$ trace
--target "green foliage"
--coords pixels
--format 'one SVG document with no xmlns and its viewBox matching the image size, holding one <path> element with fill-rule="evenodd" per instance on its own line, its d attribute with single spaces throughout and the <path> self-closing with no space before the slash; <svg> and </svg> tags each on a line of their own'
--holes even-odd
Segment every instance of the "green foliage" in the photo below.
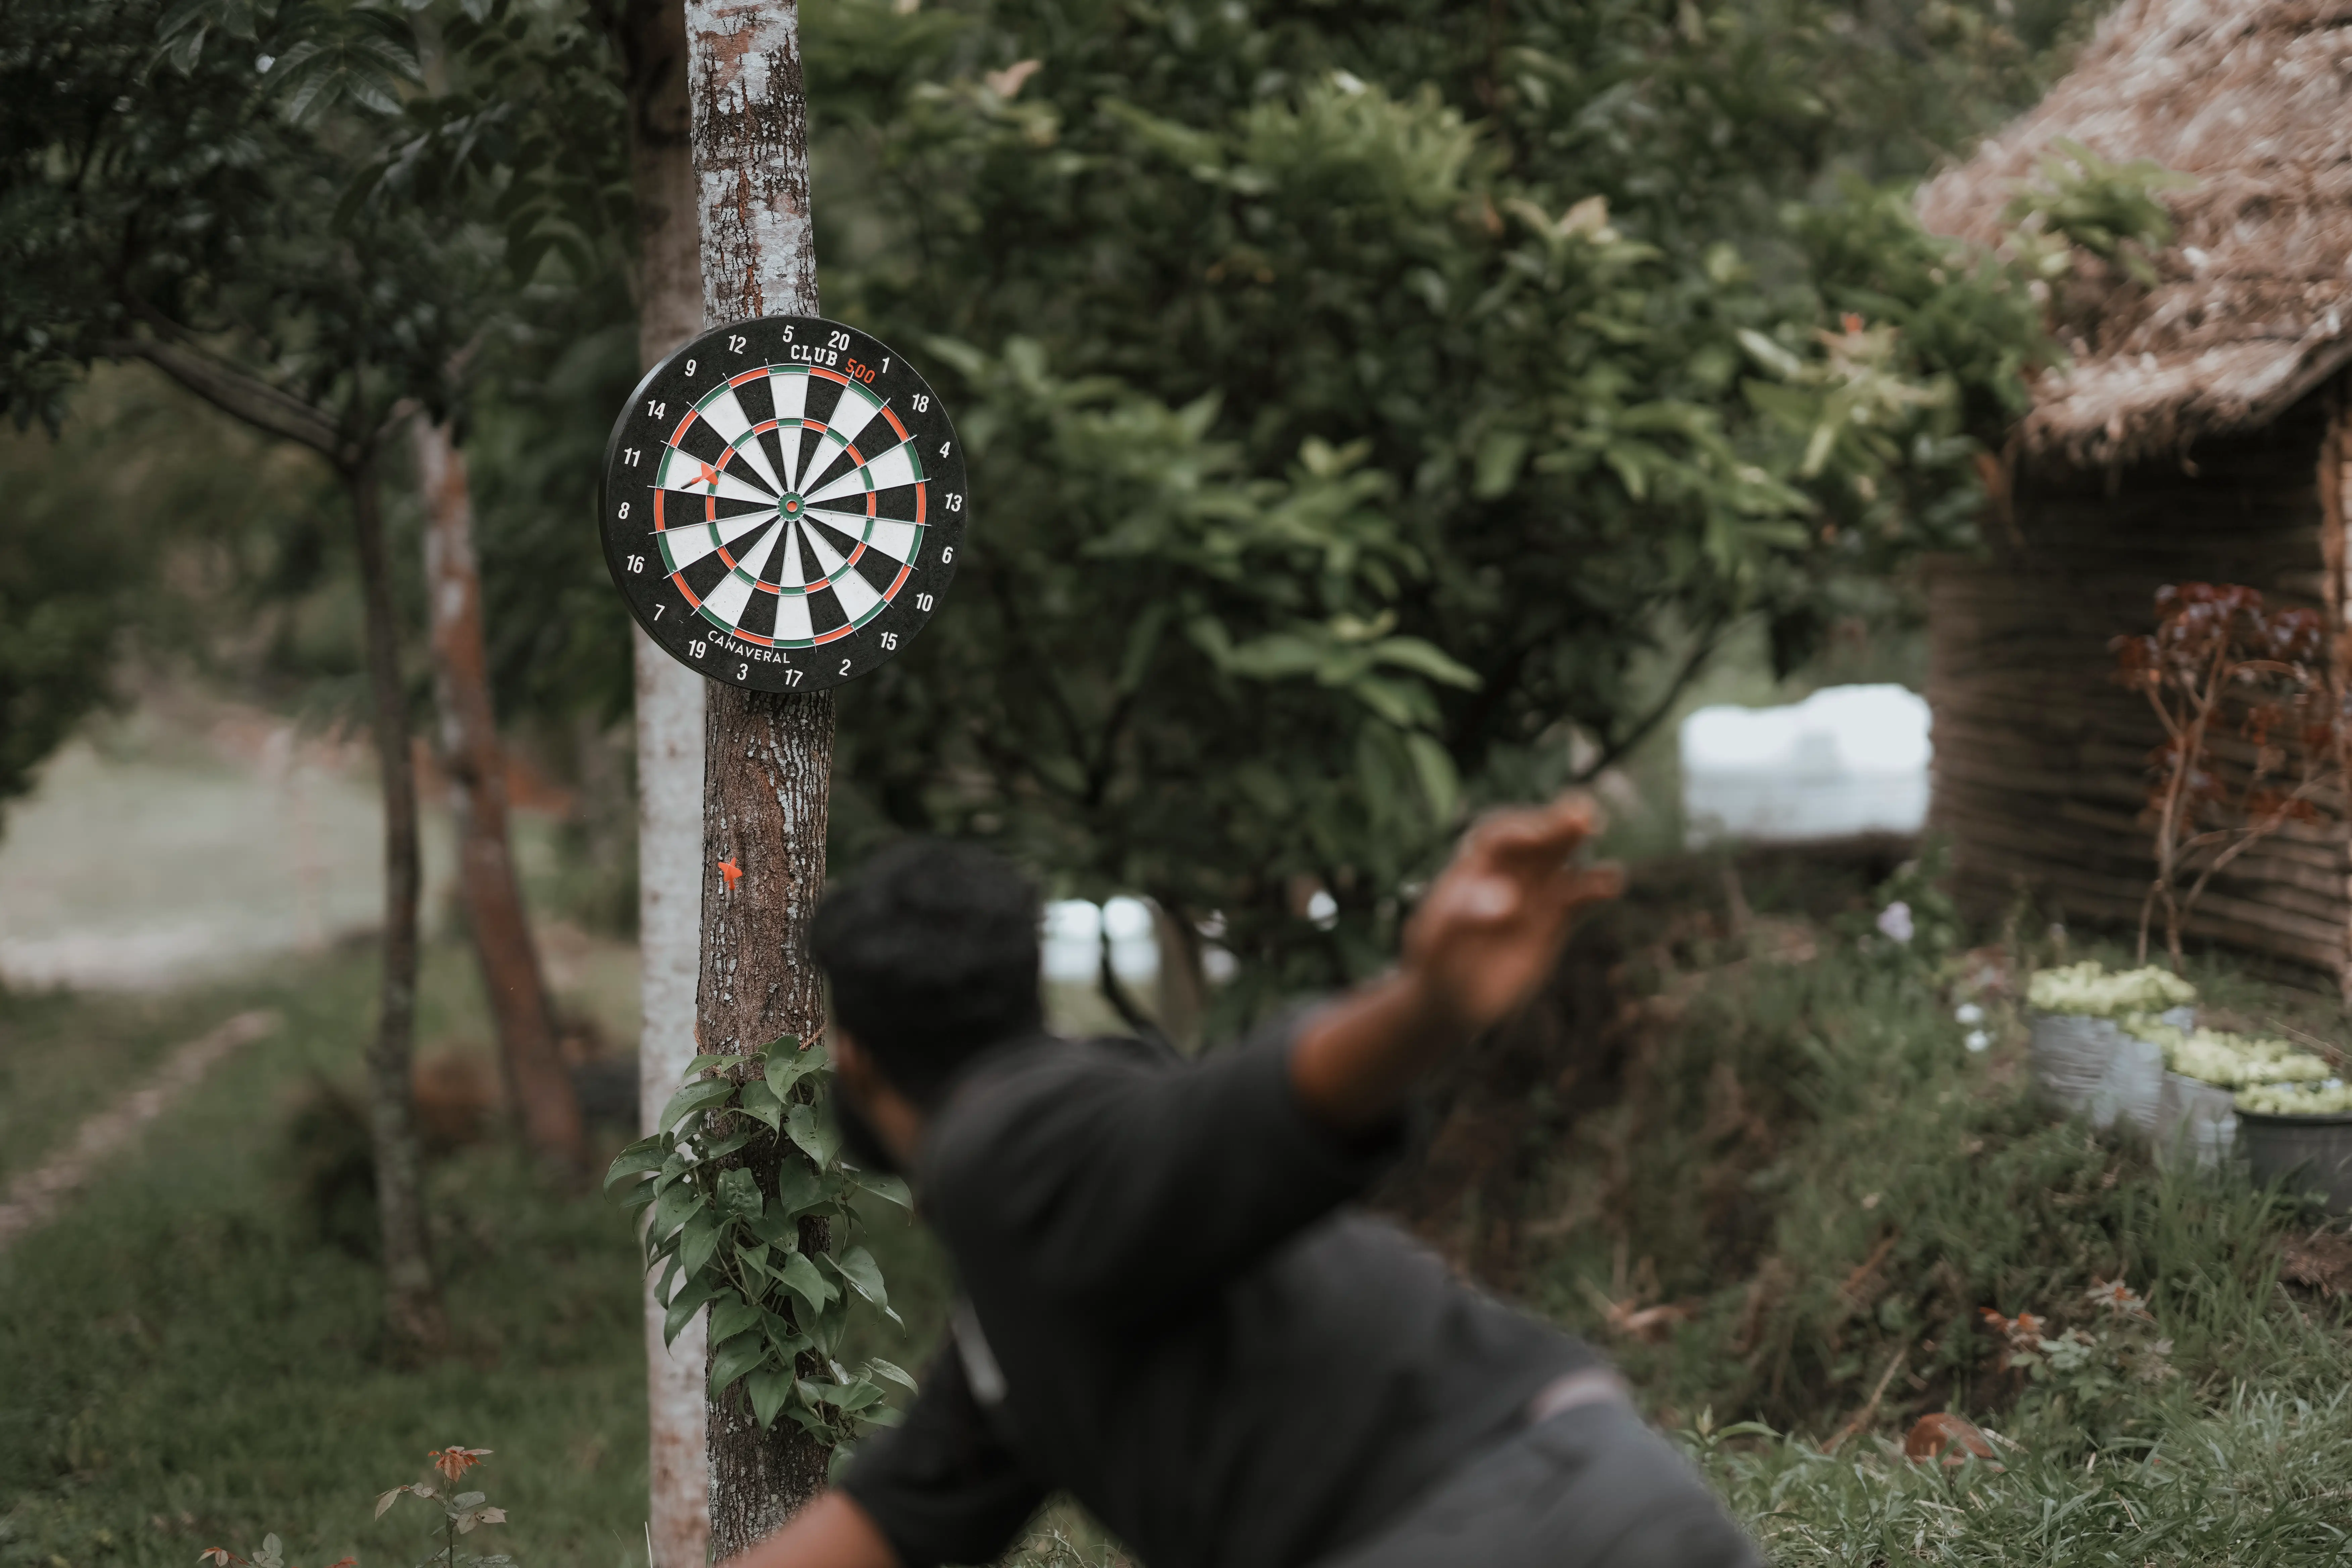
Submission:
<svg viewBox="0 0 2352 1568">
<path fill-rule="evenodd" d="M 2195 187 L 2197 180 L 2144 158 L 2119 163 L 2105 160 L 2076 140 L 2062 137 L 2039 162 L 2040 182 L 2021 184 L 2004 212 L 2004 220 L 2025 230 L 2029 241 L 2046 235 L 2047 241 L 2031 249 L 2032 265 L 2045 277 L 2055 277 L 2067 268 L 2069 247 L 2078 247 L 2104 259 L 2119 263 L 2137 280 L 2152 285 L 2157 279 L 2148 256 L 2169 243 L 2175 231 L 2170 214 L 2158 193 Z"/>
<path fill-rule="evenodd" d="M 457 1347 L 443 1363 L 403 1369 L 382 1354 L 380 1270 L 313 1234 L 284 1168 L 282 1108 L 318 1074 L 359 1082 L 379 974 L 372 955 L 348 952 L 278 964 L 230 985 L 125 1001 L 60 995 L 0 1001 L 0 1072 L 36 1099 L 21 1106 L 1 1087 L 9 1115 L 47 1116 L 38 1136 L 69 1145 L 78 1118 L 141 1081 L 142 1065 L 223 1017 L 256 1005 L 279 1009 L 286 1026 L 227 1059 L 79 1194 L 59 1222 L 14 1239 L 0 1275 L 0 1564 L 31 1568 L 52 1562 L 189 1568 L 201 1548 L 281 1534 L 289 1561 L 311 1568 L 355 1552 L 365 1564 L 414 1562 L 415 1531 L 396 1514 L 371 1522 L 372 1479 L 411 1472 L 417 1456 L 457 1431 L 499 1451 L 509 1551 L 527 1563 L 640 1563 L 646 1477 L 641 1274 L 635 1242 L 608 1205 L 546 1184 L 517 1152 L 483 1146 L 436 1163 L 428 1176 L 429 1212 Z M 428 949 L 420 994 L 424 1039 L 487 1038 L 488 1028 L 470 951 L 441 944 Z M 30 1070 L 51 1056 L 88 1075 L 79 1096 Z"/>
<path fill-rule="evenodd" d="M 1883 1389 L 1874 1417 L 1943 1408 L 1996 1419 L 2039 1451 L 2060 1453 L 2149 1437 L 2187 1386 L 2210 1386 L 2258 1363 L 2273 1388 L 2325 1389 L 2346 1370 L 2332 1328 L 2275 1303 L 2277 1251 L 2295 1210 L 2232 1171 L 2158 1170 L 2145 1144 L 2053 1119 L 2032 1100 L 2018 1020 L 1990 997 L 1996 1048 L 1971 1054 L 1934 973 L 1831 944 L 1805 959 L 1684 952 L 1650 978 L 1677 998 L 1625 1069 L 1623 1097 L 1559 1138 L 1549 1183 L 1582 1218 L 1525 1265 L 1538 1300 L 1570 1319 L 1593 1321 L 1595 1292 L 1613 1303 L 1598 1330 L 1654 1304 L 1685 1320 L 1663 1343 L 1615 1338 L 1628 1368 L 1662 1403 L 1828 1436 Z M 1991 1313 L 2036 1319 L 2032 1339 L 2063 1342 L 2036 1374 Z M 2158 1339 L 2184 1379 L 2132 1383 Z M 2151 1321 L 2125 1325 L 2102 1292 L 2120 1287 L 2141 1297 Z"/>
<path fill-rule="evenodd" d="M 0 65 L 11 118 L 0 149 L 0 225 L 7 235 L 0 322 L 10 367 L 0 392 L 16 418 L 59 419 L 66 388 L 81 366 L 158 342 L 267 386 L 242 404 L 269 422 L 302 425 L 337 462 L 358 462 L 402 397 L 444 405 L 452 357 L 481 329 L 492 251 L 478 234 L 383 216 L 372 222 L 333 222 L 349 172 L 341 143 L 365 130 L 353 117 L 390 106 L 406 22 L 366 7 L 197 0 L 165 9 L 159 0 L 120 0 L 96 8 L 47 1 L 11 8 L 0 28 Z M 304 421 L 280 397 L 313 412 Z"/>
<path fill-rule="evenodd" d="M 1706 654 L 1738 625 L 1762 616 L 1785 663 L 1807 657 L 1846 591 L 1923 548 L 1966 546 L 1979 497 L 1973 458 L 2022 402 L 2021 370 L 2046 352 L 2024 279 L 1922 234 L 1900 197 L 1865 186 L 1780 217 L 1843 144 L 1811 78 L 1850 48 L 1810 9 L 1729 8 L 1717 17 L 1536 2 L 1496 7 L 1476 25 L 1410 0 L 1338 10 L 998 0 L 903 16 L 879 0 L 824 0 L 805 11 L 826 295 L 834 310 L 942 362 L 981 505 L 952 612 L 844 709 L 847 821 L 1002 837 L 1086 893 L 1139 888 L 1184 922 L 1217 918 L 1248 979 L 1233 1004 L 1362 973 L 1388 952 L 1403 901 L 1468 807 L 1549 788 L 1616 761 L 1672 708 L 1640 673 L 1669 634 Z M 1327 930 L 1299 913 L 1317 887 L 1339 906 Z"/>
<path fill-rule="evenodd" d="M 379 150 L 360 165 L 342 200 L 341 214 L 403 208 L 461 214 L 501 230 L 508 274 L 516 285 L 554 281 L 542 263 L 554 253 L 572 286 L 594 286 L 613 274 L 636 214 L 626 182 L 625 107 L 615 53 L 590 8 L 521 6 L 509 0 L 426 0 L 420 6 L 435 37 L 430 86 L 381 107 L 395 119 Z"/>
<path fill-rule="evenodd" d="M 824 1052 L 786 1036 L 753 1057 L 700 1055 L 656 1121 L 661 1131 L 622 1150 L 605 1179 L 625 1208 L 652 1210 L 646 1238 L 647 1269 L 659 1268 L 654 1294 L 667 1308 L 666 1341 L 708 1308 L 713 1397 L 739 1383 L 762 1428 L 781 1413 L 833 1446 L 845 1445 L 872 1426 L 896 1424 L 884 1383 L 914 1390 L 912 1377 L 891 1362 L 869 1357 L 853 1373 L 839 1358 L 858 1302 L 897 1322 L 877 1263 L 864 1245 L 840 1245 L 858 1222 L 853 1194 L 864 1190 L 907 1207 L 912 1203 L 903 1181 L 846 1166 L 839 1158 L 839 1134 L 821 1114 L 816 1092 L 830 1069 Z"/>
<path fill-rule="evenodd" d="M 66 527 L 53 507 L 11 507 L 0 524 L 0 803 L 29 789 L 35 769 L 89 711 L 107 701 L 113 658 L 141 578 L 136 552 L 126 552 L 100 566 L 93 558 L 106 554 L 95 535 L 128 533 L 102 517 L 89 526 Z M 126 572 L 114 569 L 124 559 L 131 563 Z M 36 499 L 55 501 L 54 491 Z"/>
<path fill-rule="evenodd" d="M 243 1558 L 224 1548 L 210 1548 L 199 1554 L 199 1561 L 219 1568 L 286 1568 L 283 1543 L 275 1532 L 266 1535 L 252 1559 Z M 357 1559 L 345 1556 L 331 1568 L 352 1568 Z"/>
<path fill-rule="evenodd" d="M 489 1450 L 452 1447 L 428 1455 L 438 1479 L 431 1478 L 388 1490 L 378 1497 L 373 1512 L 380 1520 L 404 1494 L 437 1505 L 441 1518 L 432 1533 L 439 1535 L 440 1545 L 415 1566 L 421 1568 L 503 1568 L 513 1561 L 508 1553 L 483 1555 L 460 1549 L 460 1538 L 482 1527 L 506 1523 L 506 1509 L 489 1504 L 481 1490 L 458 1490 L 465 1475 L 488 1456 Z"/>
<path fill-rule="evenodd" d="M 1848 915 L 1837 923 L 1864 962 L 1890 967 L 1914 980 L 1933 985 L 1948 978 L 1945 967 L 1964 941 L 1965 931 L 1956 906 L 1944 887 L 1949 873 L 1950 849 L 1948 840 L 1932 839 L 1919 857 L 1902 865 L 1870 895 L 1871 913 Z"/>
<path fill-rule="evenodd" d="M 1977 1460 L 1954 1468 L 1916 1464 L 1874 1447 L 1827 1455 L 1811 1444 L 1741 1427 L 1687 1434 L 1686 1442 L 1739 1515 L 1749 1520 L 1770 1561 L 1794 1568 L 1916 1561 L 1958 1568 L 2072 1568 L 2119 1563 L 2181 1568 L 2223 1563 L 2275 1568 L 2335 1562 L 2343 1552 L 2340 1476 L 2352 1458 L 2352 1402 L 2338 1389 L 2309 1398 L 2272 1392 L 2232 1391 L 2215 1411 L 2177 1411 L 2147 1442 L 2104 1453 L 2090 1466 L 2074 1453 L 2005 1444 L 1996 1466 Z"/>
</svg>

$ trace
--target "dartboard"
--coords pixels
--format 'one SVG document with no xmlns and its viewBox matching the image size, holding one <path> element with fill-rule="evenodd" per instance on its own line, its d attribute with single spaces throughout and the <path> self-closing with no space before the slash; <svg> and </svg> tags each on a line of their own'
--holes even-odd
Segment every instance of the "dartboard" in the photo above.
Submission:
<svg viewBox="0 0 2352 1568">
<path fill-rule="evenodd" d="M 598 499 L 606 563 L 640 626 L 669 654 L 716 681 L 769 690 L 816 690 L 866 674 L 904 649 L 942 602 L 957 559 L 966 511 L 963 455 L 948 416 L 924 378 L 896 352 L 859 330 L 820 318 L 778 315 L 711 331 L 679 350 L 647 374 L 614 426 Z"/>
</svg>

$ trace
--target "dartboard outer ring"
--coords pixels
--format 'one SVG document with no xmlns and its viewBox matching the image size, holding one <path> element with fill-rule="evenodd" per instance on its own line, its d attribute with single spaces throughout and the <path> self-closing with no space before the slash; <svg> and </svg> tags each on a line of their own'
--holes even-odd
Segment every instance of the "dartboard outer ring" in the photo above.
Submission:
<svg viewBox="0 0 2352 1568">
<path fill-rule="evenodd" d="M 946 410 L 924 377 L 887 345 L 849 324 L 808 316 L 768 316 L 707 331 L 647 373 L 613 427 L 601 472 L 596 506 L 606 566 L 639 626 L 669 655 L 717 683 L 770 691 L 820 691 L 868 674 L 907 648 L 945 601 L 970 516 L 963 451 Z"/>
</svg>

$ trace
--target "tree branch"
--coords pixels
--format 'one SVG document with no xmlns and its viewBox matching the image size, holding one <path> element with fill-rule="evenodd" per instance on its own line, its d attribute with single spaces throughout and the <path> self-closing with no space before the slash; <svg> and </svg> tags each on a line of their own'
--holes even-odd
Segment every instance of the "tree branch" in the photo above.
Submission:
<svg viewBox="0 0 2352 1568">
<path fill-rule="evenodd" d="M 1718 625 L 1689 657 L 1651 711 L 1605 748 L 1591 764 L 1577 773 L 1575 782 L 1582 784 L 1599 776 L 1647 738 L 1669 716 L 1684 690 L 1718 647 L 1738 618 L 1735 617 Z"/>
<path fill-rule="evenodd" d="M 132 338 L 108 342 L 105 350 L 111 357 L 144 359 L 184 387 L 223 411 L 250 426 L 316 450 L 341 468 L 356 457 L 340 427 L 313 406 L 242 370 L 203 353 L 152 338 Z"/>
</svg>

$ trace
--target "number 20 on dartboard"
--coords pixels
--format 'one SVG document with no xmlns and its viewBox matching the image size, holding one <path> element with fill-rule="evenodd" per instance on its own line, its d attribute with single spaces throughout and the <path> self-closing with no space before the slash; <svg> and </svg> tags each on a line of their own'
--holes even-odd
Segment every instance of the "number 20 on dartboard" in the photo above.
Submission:
<svg viewBox="0 0 2352 1568">
<path fill-rule="evenodd" d="M 705 333 L 648 373 L 613 426 L 599 489 L 600 526 L 607 566 L 636 620 L 664 650 L 715 681 L 768 690 L 817 690 L 877 668 L 916 637 L 947 595 L 969 513 L 963 455 L 946 411 L 924 378 L 891 349 L 856 329 L 815 317 L 779 316 L 744 321 Z"/>
</svg>

